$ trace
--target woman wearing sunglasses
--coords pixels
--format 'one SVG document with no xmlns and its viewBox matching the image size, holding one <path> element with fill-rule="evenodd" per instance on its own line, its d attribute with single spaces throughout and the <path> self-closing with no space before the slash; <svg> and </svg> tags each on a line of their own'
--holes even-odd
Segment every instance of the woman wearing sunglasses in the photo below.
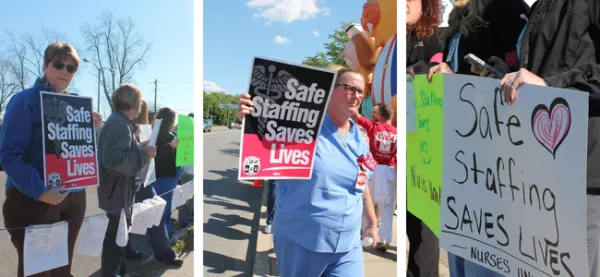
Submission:
<svg viewBox="0 0 600 277">
<path fill-rule="evenodd" d="M 67 89 L 77 70 L 79 63 L 79 58 L 75 49 L 67 43 L 55 42 L 47 47 L 44 54 L 43 70 L 44 76 L 36 80 L 33 87 L 15 94 L 9 102 L 4 116 L 3 131 L 0 135 L 0 162 L 8 177 L 6 183 L 6 199 L 3 206 L 4 223 L 10 234 L 12 243 L 16 248 L 19 256 L 18 277 L 24 276 L 23 259 L 23 252 L 26 226 L 42 224 L 50 224 L 62 221 L 68 221 L 68 250 L 69 260 L 68 265 L 29 276 L 71 276 L 71 264 L 76 240 L 81 227 L 86 208 L 86 194 L 84 189 L 75 189 L 65 193 L 61 193 L 61 186 L 47 189 L 43 178 L 44 169 L 43 138 L 42 133 L 40 92 L 45 91 L 68 94 Z M 100 128 L 102 121 L 102 116 L 94 111 L 93 119 L 96 130 Z"/>
</svg>

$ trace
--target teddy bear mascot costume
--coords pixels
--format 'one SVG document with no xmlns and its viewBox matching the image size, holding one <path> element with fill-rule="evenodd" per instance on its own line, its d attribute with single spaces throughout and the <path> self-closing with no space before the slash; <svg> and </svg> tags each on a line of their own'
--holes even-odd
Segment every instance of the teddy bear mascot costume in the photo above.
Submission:
<svg viewBox="0 0 600 277">
<path fill-rule="evenodd" d="M 352 24 L 345 30 L 350 40 L 345 46 L 343 52 L 340 56 L 344 59 L 348 67 L 361 73 L 365 81 L 365 97 L 361 106 L 361 114 L 370 120 L 372 120 L 371 112 L 373 105 L 370 91 L 372 76 L 380 49 L 375 47 L 373 39 L 368 36 L 366 31 L 364 31 L 360 24 Z"/>
</svg>

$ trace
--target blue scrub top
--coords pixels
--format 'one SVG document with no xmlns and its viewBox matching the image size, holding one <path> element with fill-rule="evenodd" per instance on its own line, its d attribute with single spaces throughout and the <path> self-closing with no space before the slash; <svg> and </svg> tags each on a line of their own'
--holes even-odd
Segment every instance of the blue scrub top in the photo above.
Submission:
<svg viewBox="0 0 600 277">
<path fill-rule="evenodd" d="M 363 206 L 363 190 L 355 188 L 359 168 L 357 160 L 360 155 L 371 155 L 368 146 L 356 124 L 351 119 L 351 127 L 344 140 L 328 115 L 326 115 L 317 142 L 312 178 L 308 180 L 281 180 L 276 191 L 276 212 L 274 218 L 273 226 L 274 236 L 285 236 L 307 249 L 315 252 L 328 253 L 344 253 L 361 246 L 360 231 Z M 347 148 L 342 144 L 345 140 L 347 144 Z"/>
</svg>

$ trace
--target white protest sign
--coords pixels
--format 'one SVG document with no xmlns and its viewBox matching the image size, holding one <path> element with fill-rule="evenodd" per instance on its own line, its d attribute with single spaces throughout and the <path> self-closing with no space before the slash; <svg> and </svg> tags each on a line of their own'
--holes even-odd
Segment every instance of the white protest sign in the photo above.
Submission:
<svg viewBox="0 0 600 277">
<path fill-rule="evenodd" d="M 440 246 L 450 252 L 507 276 L 588 276 L 586 241 L 586 179 L 588 100 L 588 93 L 529 85 L 521 87 L 518 98 L 513 105 L 505 104 L 499 88 L 499 80 L 450 74 L 444 76 L 444 151 Z"/>
</svg>

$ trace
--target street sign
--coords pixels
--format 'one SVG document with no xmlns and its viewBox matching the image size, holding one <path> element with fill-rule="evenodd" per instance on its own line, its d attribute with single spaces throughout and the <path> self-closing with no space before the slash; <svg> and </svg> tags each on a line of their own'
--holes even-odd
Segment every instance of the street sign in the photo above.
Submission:
<svg viewBox="0 0 600 277">
<path fill-rule="evenodd" d="M 219 104 L 219 108 L 232 109 L 237 109 L 238 105 L 236 104 Z"/>
</svg>

